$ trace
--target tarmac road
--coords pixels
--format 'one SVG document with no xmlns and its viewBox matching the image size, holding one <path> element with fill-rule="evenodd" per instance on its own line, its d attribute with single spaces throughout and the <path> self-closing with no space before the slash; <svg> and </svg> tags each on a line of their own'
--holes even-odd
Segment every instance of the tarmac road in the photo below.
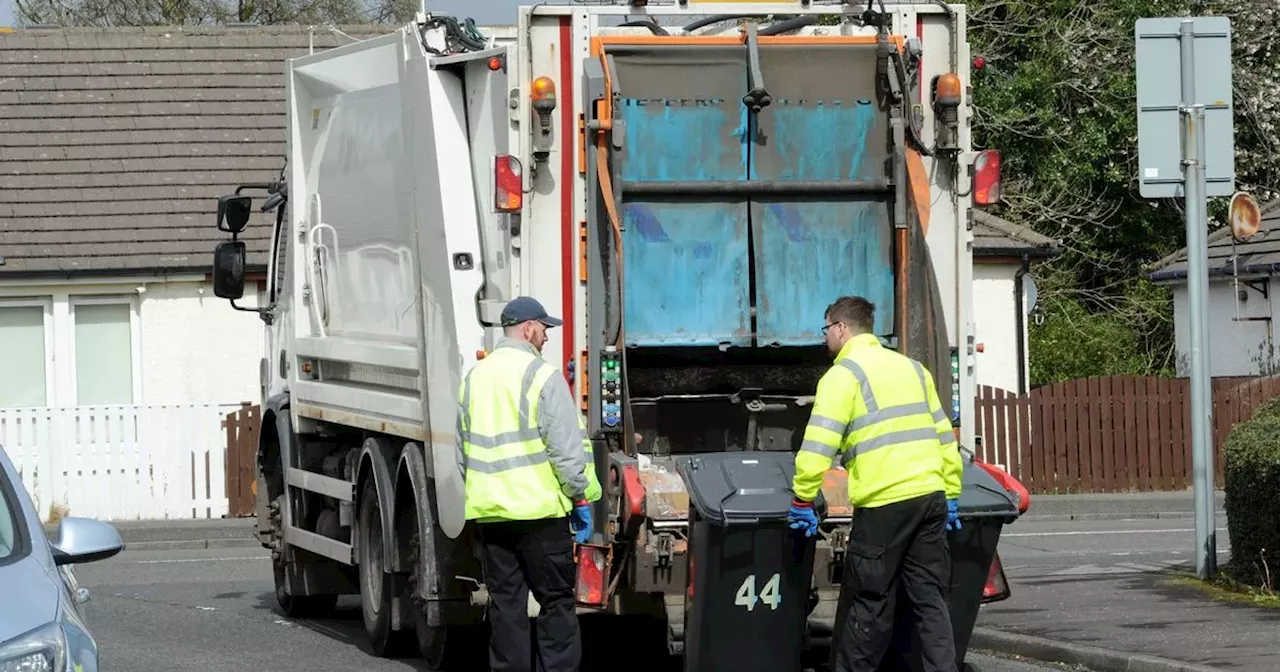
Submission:
<svg viewBox="0 0 1280 672">
<path fill-rule="evenodd" d="M 346 598 L 336 619 L 317 621 L 286 621 L 275 612 L 268 555 L 258 547 L 197 550 L 127 551 L 113 559 L 76 568 L 81 583 L 91 591 L 88 618 L 101 650 L 103 670 L 165 669 L 175 672 L 207 672 L 231 670 L 268 670 L 278 672 L 427 670 L 419 661 L 378 659 L 367 652 L 357 603 Z M 681 661 L 667 657 L 661 628 L 649 622 L 618 623 L 618 619 L 583 619 L 585 647 L 583 672 L 617 667 L 616 642 L 629 630 L 636 642 L 628 654 L 629 669 L 678 672 Z M 1043 672 L 1066 669 L 973 654 L 982 672 Z"/>
<path fill-rule="evenodd" d="M 1029 518 L 1005 527 L 999 540 L 999 552 L 1006 571 L 1012 577 L 1035 578 L 1080 575 L 1153 572 L 1180 566 L 1194 567 L 1194 520 L 1186 518 L 1074 521 L 1042 521 Z M 1219 515 L 1216 526 L 1216 539 L 1219 562 L 1225 562 L 1230 554 L 1225 517 Z"/>
</svg>

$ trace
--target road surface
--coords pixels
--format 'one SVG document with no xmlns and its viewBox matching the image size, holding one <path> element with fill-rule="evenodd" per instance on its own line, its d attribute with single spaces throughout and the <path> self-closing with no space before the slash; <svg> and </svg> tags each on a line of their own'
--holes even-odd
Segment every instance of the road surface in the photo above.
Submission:
<svg viewBox="0 0 1280 672">
<path fill-rule="evenodd" d="M 1008 575 L 1027 579 L 1112 574 L 1137 574 L 1161 571 L 1175 567 L 1194 567 L 1194 520 L 1176 519 L 1042 522 L 1022 520 L 1004 528 L 999 544 L 1000 555 Z M 1224 517 L 1219 516 L 1216 527 L 1219 564 L 1229 558 L 1229 541 Z"/>
<path fill-rule="evenodd" d="M 274 611 L 269 558 L 262 549 L 240 548 L 191 551 L 127 551 L 113 559 L 77 568 L 77 577 L 92 593 L 88 618 L 100 645 L 103 670 L 165 669 L 174 672 L 207 672 L 231 670 L 290 672 L 428 670 L 419 661 L 378 659 L 367 652 L 357 603 L 345 597 L 338 618 L 320 621 L 286 621 Z M 616 620 L 583 618 L 585 650 L 583 672 L 616 668 L 618 657 L 606 655 L 622 631 Z M 635 669 L 679 672 L 680 662 L 666 657 L 662 629 L 652 626 L 639 632 L 637 648 L 629 653 Z M 1044 672 L 1066 669 L 976 655 L 983 672 Z M 645 622 L 630 624 L 641 629 Z"/>
</svg>

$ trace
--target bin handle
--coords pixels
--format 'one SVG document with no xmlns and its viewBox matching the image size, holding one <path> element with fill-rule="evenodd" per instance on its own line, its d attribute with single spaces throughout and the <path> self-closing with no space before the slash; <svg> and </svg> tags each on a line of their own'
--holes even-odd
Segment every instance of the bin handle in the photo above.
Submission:
<svg viewBox="0 0 1280 672">
<path fill-rule="evenodd" d="M 725 507 L 726 502 L 737 496 L 760 495 L 766 495 L 781 492 L 776 488 L 738 488 L 725 495 L 719 502 L 725 525 L 756 524 L 760 522 L 760 516 L 734 516 L 732 511 Z M 786 492 L 791 492 L 791 488 L 787 488 Z"/>
</svg>

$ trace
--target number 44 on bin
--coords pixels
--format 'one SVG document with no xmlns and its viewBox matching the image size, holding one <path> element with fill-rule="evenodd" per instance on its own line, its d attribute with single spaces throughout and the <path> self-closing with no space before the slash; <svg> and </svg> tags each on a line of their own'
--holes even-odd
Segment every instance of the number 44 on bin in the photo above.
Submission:
<svg viewBox="0 0 1280 672">
<path fill-rule="evenodd" d="M 782 597 L 780 593 L 780 577 L 779 573 L 774 573 L 764 585 L 758 596 L 755 589 L 755 575 L 751 574 L 746 577 L 738 589 L 735 598 L 735 605 L 744 607 L 749 611 L 753 611 L 758 601 L 762 601 L 769 606 L 771 610 L 777 610 L 782 601 Z"/>
</svg>

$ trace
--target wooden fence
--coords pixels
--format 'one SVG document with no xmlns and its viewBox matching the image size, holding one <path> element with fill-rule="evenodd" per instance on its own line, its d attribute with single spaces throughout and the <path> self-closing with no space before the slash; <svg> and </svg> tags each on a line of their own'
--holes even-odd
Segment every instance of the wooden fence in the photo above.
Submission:
<svg viewBox="0 0 1280 672">
<path fill-rule="evenodd" d="M 1034 493 L 1059 493 L 1179 490 L 1191 487 L 1192 472 L 1190 394 L 1188 379 L 1115 376 L 1074 380 L 1043 386 L 1021 396 L 993 387 L 981 386 L 976 404 L 976 434 L 983 439 L 976 450 L 982 459 L 1004 466 Z M 1212 389 L 1216 480 L 1222 486 L 1221 448 L 1232 427 L 1250 417 L 1260 403 L 1280 395 L 1280 377 L 1214 379 Z"/>
<path fill-rule="evenodd" d="M 239 410 L 226 415 L 221 424 L 225 430 L 227 455 L 226 480 L 226 489 L 228 500 L 228 515 L 235 517 L 253 516 L 255 512 L 256 478 L 255 464 L 258 446 L 260 406 L 245 402 Z"/>
<path fill-rule="evenodd" d="M 219 424 L 223 411 L 218 404 L 198 405 L 148 405 L 0 408 L 0 443 L 15 464 L 42 517 L 50 515 L 50 507 L 66 507 L 65 515 L 111 520 L 181 518 L 218 518 L 227 512 L 224 459 L 225 445 Z"/>
</svg>

